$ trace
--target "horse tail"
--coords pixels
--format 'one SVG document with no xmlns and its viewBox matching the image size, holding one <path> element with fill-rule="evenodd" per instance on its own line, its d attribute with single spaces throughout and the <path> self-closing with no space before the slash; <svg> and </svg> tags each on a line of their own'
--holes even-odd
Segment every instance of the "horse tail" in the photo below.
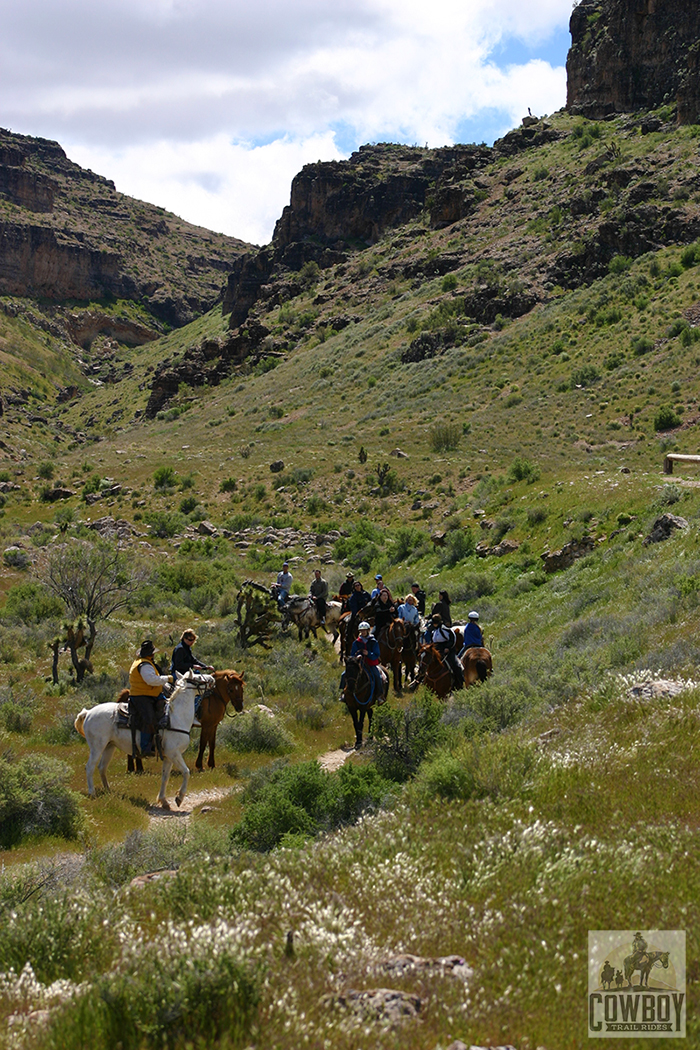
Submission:
<svg viewBox="0 0 700 1050">
<path fill-rule="evenodd" d="M 476 669 L 478 678 L 481 682 L 485 682 L 488 675 L 488 664 L 486 660 L 482 659 L 476 659 Z"/>
<path fill-rule="evenodd" d="M 88 708 L 83 708 L 76 718 L 74 722 L 74 726 L 78 733 L 85 738 L 84 725 L 85 718 L 88 713 Z"/>
</svg>

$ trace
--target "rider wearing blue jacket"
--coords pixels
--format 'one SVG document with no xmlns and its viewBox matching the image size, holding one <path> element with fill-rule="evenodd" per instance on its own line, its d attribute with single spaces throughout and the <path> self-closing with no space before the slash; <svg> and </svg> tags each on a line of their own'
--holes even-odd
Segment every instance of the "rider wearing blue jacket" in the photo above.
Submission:
<svg viewBox="0 0 700 1050">
<path fill-rule="evenodd" d="M 477 611 L 471 611 L 468 617 L 469 621 L 463 631 L 463 647 L 459 654 L 460 659 L 468 649 L 474 647 L 483 647 L 484 643 L 483 633 L 478 623 L 479 615 Z"/>
</svg>

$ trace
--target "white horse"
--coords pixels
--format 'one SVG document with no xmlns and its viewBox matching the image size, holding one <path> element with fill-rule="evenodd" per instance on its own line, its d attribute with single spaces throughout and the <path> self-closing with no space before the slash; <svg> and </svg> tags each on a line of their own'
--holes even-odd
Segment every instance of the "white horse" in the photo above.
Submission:
<svg viewBox="0 0 700 1050">
<path fill-rule="evenodd" d="M 203 689 L 214 684 L 213 676 L 196 674 L 191 670 L 184 675 L 176 674 L 177 683 L 169 701 L 170 727 L 162 733 L 163 769 L 160 790 L 157 801 L 164 809 L 169 810 L 170 806 L 166 798 L 166 788 L 173 764 L 182 772 L 182 784 L 174 800 L 179 808 L 186 793 L 190 772 L 182 755 L 189 743 L 191 729 L 194 719 L 195 695 Z M 101 703 L 91 709 L 84 708 L 75 719 L 75 728 L 86 740 L 90 748 L 90 753 L 86 768 L 88 795 L 94 797 L 95 791 L 93 776 L 96 766 L 99 770 L 104 790 L 110 790 L 106 774 L 107 768 L 117 747 L 128 754 L 132 753 L 132 737 L 130 729 L 117 727 L 117 703 Z"/>
</svg>

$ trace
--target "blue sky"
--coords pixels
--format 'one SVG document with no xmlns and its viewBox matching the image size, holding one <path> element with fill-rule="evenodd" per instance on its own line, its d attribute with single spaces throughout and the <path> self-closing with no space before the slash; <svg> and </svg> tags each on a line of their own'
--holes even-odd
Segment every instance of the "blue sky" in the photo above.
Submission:
<svg viewBox="0 0 700 1050">
<path fill-rule="evenodd" d="M 536 113 L 551 113 L 565 104 L 569 0 L 431 0 L 286 0 L 155 0 L 22 0 L 0 0 L 0 125 L 22 133 L 58 139 L 73 160 L 114 180 L 119 190 L 166 207 L 190 221 L 258 243 L 266 243 L 288 198 L 292 176 L 307 162 L 343 158 L 365 141 L 398 141 L 436 146 L 467 141 L 490 142 L 518 123 L 529 107 Z"/>
</svg>

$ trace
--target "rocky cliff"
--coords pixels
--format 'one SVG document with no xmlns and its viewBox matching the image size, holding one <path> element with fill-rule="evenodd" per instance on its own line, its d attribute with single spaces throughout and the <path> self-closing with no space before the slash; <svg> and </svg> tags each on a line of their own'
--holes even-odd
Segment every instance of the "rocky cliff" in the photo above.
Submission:
<svg viewBox="0 0 700 1050">
<path fill-rule="evenodd" d="M 216 303 L 226 276 L 241 253 L 250 247 L 241 241 L 196 227 L 161 209 L 118 193 L 112 182 L 72 163 L 57 142 L 17 135 L 0 129 L 0 295 L 40 298 L 54 302 L 124 298 L 138 301 L 154 318 L 173 326 L 181 326 Z"/>
<path fill-rule="evenodd" d="M 678 103 L 678 120 L 683 123 L 700 122 L 700 71 L 698 51 L 700 47 L 700 4 L 695 0 L 583 0 L 574 9 L 570 22 L 572 43 L 567 62 L 567 108 L 571 112 L 595 119 L 615 113 L 653 109 L 667 103 Z"/>
</svg>

